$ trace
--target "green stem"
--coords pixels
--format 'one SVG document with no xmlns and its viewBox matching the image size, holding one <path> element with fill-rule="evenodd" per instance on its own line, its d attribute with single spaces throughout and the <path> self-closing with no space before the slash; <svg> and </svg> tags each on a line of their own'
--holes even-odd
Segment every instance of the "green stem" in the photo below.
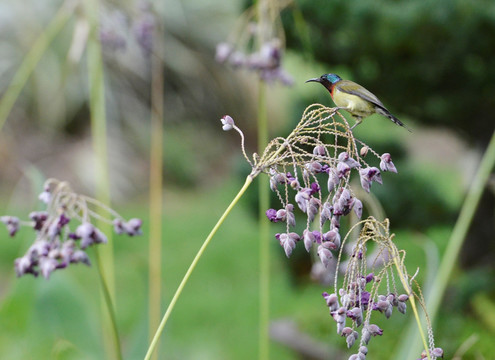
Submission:
<svg viewBox="0 0 495 360">
<path fill-rule="evenodd" d="M 107 282 L 106 282 L 101 262 L 99 253 L 98 248 L 95 247 L 95 257 L 102 290 L 103 295 L 106 305 L 110 319 L 112 330 L 112 335 L 114 340 L 115 346 L 116 355 L 117 359 L 123 359 L 120 343 L 120 339 L 119 334 L 114 306 L 110 293 Z"/>
<path fill-rule="evenodd" d="M 400 265 L 398 260 L 400 255 L 396 251 L 393 255 L 393 260 L 402 284 L 409 296 L 409 300 L 413 311 L 418 328 L 419 332 L 428 360 L 432 359 L 431 358 L 428 343 L 425 336 L 422 325 L 417 308 L 415 303 L 415 299 L 414 294 L 409 284 L 401 266 Z"/>
<path fill-rule="evenodd" d="M 269 181 L 267 177 L 261 177 L 258 184 L 259 208 L 259 260 L 260 264 L 259 281 L 259 305 L 260 309 L 259 314 L 259 360 L 269 360 L 269 329 L 270 275 L 270 244 L 268 240 L 269 236 L 269 224 L 264 216 L 265 212 L 269 207 Z M 258 152 L 262 154 L 268 141 L 267 109 L 266 92 L 266 86 L 260 79 L 259 84 L 258 107 Z"/>
<path fill-rule="evenodd" d="M 95 171 L 96 197 L 105 207 L 109 207 L 110 199 L 110 191 L 108 169 L 107 140 L 105 100 L 104 73 L 101 46 L 99 39 L 99 0 L 91 0 L 85 2 L 86 9 L 91 28 L 91 32 L 88 39 L 87 52 L 89 83 L 89 102 L 91 118 L 91 126 L 93 145 L 95 156 Z M 107 233 L 108 244 L 100 250 L 101 260 L 98 269 L 105 285 L 103 289 L 104 302 L 103 306 L 108 313 L 108 317 L 103 317 L 102 325 L 105 343 L 109 358 L 113 355 L 118 359 L 122 359 L 119 336 L 116 330 L 117 326 L 115 321 L 112 317 L 112 313 L 115 314 L 115 285 L 113 243 L 109 224 L 99 222 L 98 227 Z M 108 340 L 108 326 L 112 332 L 112 340 Z"/>
<path fill-rule="evenodd" d="M 164 89 L 162 53 L 162 46 L 163 38 L 159 29 L 154 34 L 153 52 L 151 55 L 151 77 L 152 81 L 151 94 L 151 123 L 150 168 L 150 217 L 149 252 L 149 335 L 151 341 L 151 335 L 159 324 L 161 297 L 162 240 L 163 187 L 163 98 Z M 153 358 L 158 359 L 158 348 L 154 354 Z"/>
<path fill-rule="evenodd" d="M 39 36 L 22 62 L 14 76 L 8 88 L 2 97 L 0 104 L 0 132 L 6 120 L 11 111 L 14 104 L 23 88 L 45 52 L 49 45 L 65 25 L 73 13 L 76 1 L 66 1 L 61 7 L 53 19 L 46 28 Z"/>
<path fill-rule="evenodd" d="M 446 287 L 454 266 L 455 265 L 463 242 L 466 236 L 482 195 L 491 172 L 495 165 L 495 131 L 481 161 L 480 166 L 477 172 L 464 202 L 450 238 L 449 242 L 432 287 L 433 291 L 429 295 L 429 300 L 426 304 L 431 318 L 434 319 L 445 291 Z"/>
<path fill-rule="evenodd" d="M 144 359 L 149 360 L 154 350 L 163 331 L 165 325 L 175 305 L 198 262 L 207 247 L 216 233 L 227 217 L 251 184 L 253 180 L 253 176 L 249 175 L 246 179 L 244 184 L 240 190 L 215 225 L 205 240 L 189 267 L 173 297 L 163 317 L 157 330 L 156 331 L 148 349 Z"/>
</svg>

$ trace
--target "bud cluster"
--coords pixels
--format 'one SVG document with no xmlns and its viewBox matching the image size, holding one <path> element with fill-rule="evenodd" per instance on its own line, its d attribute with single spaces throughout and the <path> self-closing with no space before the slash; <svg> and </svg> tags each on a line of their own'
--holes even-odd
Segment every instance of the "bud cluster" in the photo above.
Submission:
<svg viewBox="0 0 495 360">
<path fill-rule="evenodd" d="M 270 83 L 277 81 L 284 85 L 289 86 L 293 84 L 293 79 L 282 67 L 282 60 L 283 50 L 281 46 L 281 42 L 277 37 L 262 45 L 258 52 L 246 53 L 240 50 L 236 50 L 235 46 L 225 42 L 219 43 L 216 48 L 216 53 L 215 58 L 217 62 L 222 64 L 226 63 L 237 69 L 245 69 L 257 72 L 261 80 Z"/>
<path fill-rule="evenodd" d="M 363 214 L 363 203 L 358 197 L 370 191 L 373 183 L 383 184 L 382 172 L 398 173 L 389 153 L 379 154 L 354 136 L 346 119 L 336 109 L 314 104 L 306 109 L 300 122 L 288 137 L 272 139 L 261 156 L 254 154 L 252 162 L 246 155 L 242 131 L 236 127 L 231 116 L 224 116 L 221 120 L 224 131 L 234 129 L 241 135 L 243 154 L 252 167 L 251 179 L 264 172 L 270 177 L 270 187 L 281 203 L 280 207 L 266 210 L 268 221 L 285 224 L 284 232 L 274 235 L 288 258 L 301 240 L 308 252 L 312 251 L 318 256 L 323 267 L 335 264 L 334 293 L 322 293 L 331 315 L 337 325 L 337 333 L 345 338 L 349 348 L 358 343 L 358 352 L 350 356 L 349 360 L 366 359 L 368 351 L 367 345 L 373 337 L 382 336 L 384 331 L 375 323 L 379 316 L 375 315 L 371 322 L 371 313 L 380 314 L 389 319 L 395 311 L 406 314 L 408 300 L 415 312 L 415 298 L 424 307 L 424 299 L 411 289 L 409 276 L 404 265 L 405 252 L 400 252 L 392 241 L 393 235 L 389 234 L 388 218 L 381 223 L 372 217 L 358 222 L 342 237 L 341 232 L 341 219 L 353 212 L 359 220 Z M 426 316 L 430 343 L 427 357 L 435 359 L 444 353 L 441 349 L 434 346 L 431 324 Z M 297 211 L 305 217 L 303 232 L 296 229 Z M 362 228 L 354 243 L 344 247 L 353 231 Z M 394 277 L 399 275 L 404 291 L 398 292 Z M 351 178 L 358 178 L 362 189 L 351 184 Z M 345 273 L 340 287 L 338 280 L 340 272 Z M 374 252 L 369 256 L 367 245 L 372 245 Z M 347 252 L 350 259 L 342 261 Z M 377 168 L 372 162 L 380 163 Z"/>
<path fill-rule="evenodd" d="M 113 223 L 114 231 L 118 234 L 125 234 L 132 236 L 141 234 L 142 221 L 136 218 L 126 221 L 113 210 L 108 208 L 94 199 L 74 193 L 66 182 L 50 179 L 45 184 L 43 192 L 39 195 L 39 199 L 46 205 L 46 210 L 30 212 L 29 217 L 30 221 L 22 221 L 12 216 L 1 216 L 0 221 L 5 224 L 10 236 L 14 236 L 22 225 L 35 231 L 36 235 L 34 242 L 23 256 L 15 260 L 15 270 L 18 277 L 29 273 L 37 277 L 39 273 L 47 279 L 53 271 L 65 268 L 71 264 L 83 263 L 90 266 L 90 261 L 85 249 L 93 245 L 107 243 L 107 236 L 94 225 L 95 219 L 108 223 Z M 104 217 L 101 212 L 107 213 L 110 218 Z"/>
<path fill-rule="evenodd" d="M 344 273 L 342 285 L 338 287 L 338 271 L 336 274 L 334 288 L 338 290 L 338 294 L 324 292 L 322 295 L 337 326 L 337 333 L 346 338 L 347 347 L 351 348 L 357 341 L 359 345 L 358 353 L 351 355 L 348 359 L 366 359 L 367 346 L 373 337 L 382 336 L 384 332 L 376 323 L 381 316 L 372 316 L 374 314 L 380 314 L 388 319 L 394 314 L 394 309 L 405 315 L 407 308 L 407 303 L 411 296 L 418 297 L 419 302 L 424 301 L 409 287 L 404 289 L 405 293 L 399 293 L 395 281 L 396 274 L 406 278 L 408 273 L 398 274 L 399 271 L 405 272 L 405 267 L 395 267 L 399 260 L 399 251 L 392 241 L 393 235 L 389 234 L 389 225 L 388 220 L 379 223 L 373 216 L 355 225 L 362 228 L 356 243 L 353 247 L 348 261 L 344 264 L 336 264 Z M 431 333 L 430 354 L 433 358 L 441 357 L 441 348 L 434 348 L 432 331 Z M 369 247 L 374 247 L 374 251 L 367 257 Z M 343 241 L 344 244 L 350 235 L 351 230 Z M 343 253 L 342 248 L 339 255 L 339 261 Z M 404 256 L 400 261 L 404 262 Z"/>
<path fill-rule="evenodd" d="M 381 171 L 397 172 L 389 153 L 379 155 L 363 143 L 354 138 L 352 132 L 346 130 L 345 125 L 334 120 L 335 112 L 327 108 L 320 107 L 315 109 L 306 110 L 302 121 L 291 135 L 286 139 L 276 139 L 270 150 L 278 155 L 272 160 L 266 152 L 260 161 L 269 159 L 266 171 L 270 177 L 270 188 L 277 196 L 281 203 L 281 207 L 277 209 L 268 209 L 265 214 L 270 221 L 286 223 L 285 233 L 279 233 L 275 236 L 289 258 L 298 241 L 303 240 L 305 249 L 310 252 L 314 245 L 322 263 L 326 268 L 333 258 L 333 253 L 339 249 L 341 244 L 340 223 L 342 218 L 353 212 L 361 219 L 363 211 L 362 201 L 357 197 L 350 184 L 352 174 L 359 175 L 362 188 L 369 193 L 372 182 L 383 183 Z M 305 229 L 299 234 L 292 229 L 296 226 L 296 208 L 305 216 Z M 368 164 L 367 159 L 370 155 L 380 161 L 381 170 Z M 325 139 L 330 137 L 333 142 L 327 143 Z M 316 219 L 320 220 L 314 225 Z"/>
<path fill-rule="evenodd" d="M 263 4 L 258 4 L 247 10 L 239 20 L 238 25 L 228 41 L 219 43 L 216 48 L 215 58 L 218 63 L 223 64 L 228 64 L 235 69 L 243 69 L 257 73 L 259 79 L 267 83 L 273 83 L 277 81 L 283 85 L 288 86 L 293 85 L 293 78 L 282 68 L 282 60 L 284 52 L 284 41 L 285 37 L 283 27 L 279 26 L 281 20 L 280 13 L 284 7 L 288 5 L 281 2 L 274 2 L 270 4 L 269 9 L 265 8 Z"/>
</svg>

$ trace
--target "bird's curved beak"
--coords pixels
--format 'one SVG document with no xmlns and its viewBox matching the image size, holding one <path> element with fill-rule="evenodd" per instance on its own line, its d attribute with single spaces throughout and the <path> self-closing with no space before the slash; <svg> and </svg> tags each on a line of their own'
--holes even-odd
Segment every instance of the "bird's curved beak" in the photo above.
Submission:
<svg viewBox="0 0 495 360">
<path fill-rule="evenodd" d="M 320 81 L 321 83 L 320 78 L 313 78 L 311 79 L 307 79 L 309 80 L 305 81 L 305 83 L 312 82 L 316 82 L 320 83 Z"/>
</svg>

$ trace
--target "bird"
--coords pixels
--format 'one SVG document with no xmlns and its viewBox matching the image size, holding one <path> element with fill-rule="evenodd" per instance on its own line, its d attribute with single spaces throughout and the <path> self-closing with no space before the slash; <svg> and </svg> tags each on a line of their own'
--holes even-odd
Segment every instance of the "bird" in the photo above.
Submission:
<svg viewBox="0 0 495 360">
<path fill-rule="evenodd" d="M 362 122 L 363 119 L 375 113 L 382 115 L 388 118 L 396 124 L 412 132 L 411 129 L 404 124 L 388 110 L 376 96 L 364 87 L 350 80 L 343 80 L 339 75 L 332 73 L 322 75 L 318 78 L 311 78 L 305 82 L 317 82 L 323 85 L 329 92 L 338 109 L 342 109 L 347 111 L 356 119 L 356 123 L 350 128 L 351 130 Z"/>
</svg>

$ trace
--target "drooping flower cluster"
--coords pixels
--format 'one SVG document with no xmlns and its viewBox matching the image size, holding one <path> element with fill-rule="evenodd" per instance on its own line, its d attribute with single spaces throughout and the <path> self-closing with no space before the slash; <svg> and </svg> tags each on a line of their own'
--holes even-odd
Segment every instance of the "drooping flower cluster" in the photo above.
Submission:
<svg viewBox="0 0 495 360">
<path fill-rule="evenodd" d="M 322 294 L 337 325 L 337 333 L 345 338 L 349 349 L 357 342 L 359 346 L 357 353 L 350 356 L 349 360 L 366 359 L 368 342 L 374 337 L 383 335 L 383 330 L 375 323 L 379 313 L 388 318 L 396 311 L 405 314 L 408 301 L 416 312 L 416 300 L 424 307 L 424 301 L 420 291 L 414 292 L 410 284 L 415 280 L 409 276 L 404 265 L 405 253 L 399 251 L 394 244 L 388 229 L 388 219 L 381 223 L 371 217 L 354 225 L 345 236 L 341 236 L 341 219 L 353 212 L 361 219 L 363 212 L 363 202 L 357 197 L 369 192 L 373 183 L 383 184 L 382 172 L 398 172 L 389 153 L 379 154 L 354 136 L 345 118 L 335 109 L 316 104 L 306 109 L 300 122 L 287 138 L 276 138 L 270 142 L 261 156 L 254 154 L 252 161 L 247 157 L 244 147 L 244 136 L 231 117 L 227 115 L 221 119 L 224 131 L 235 129 L 241 135 L 243 155 L 252 167 L 251 179 L 264 172 L 270 177 L 270 186 L 282 205 L 277 209 L 268 209 L 265 214 L 270 221 L 285 224 L 285 232 L 275 234 L 287 257 L 291 255 L 298 242 L 302 241 L 306 250 L 316 253 L 324 267 L 328 267 L 331 263 L 335 265 L 334 292 Z M 443 356 L 443 350 L 434 347 L 432 327 L 427 317 L 429 342 L 427 355 L 430 360 Z M 296 230 L 296 208 L 304 215 L 305 223 L 302 232 Z M 363 228 L 353 243 L 348 240 L 354 229 Z M 399 291 L 394 279 L 398 274 L 403 290 Z M 342 285 L 338 285 L 339 272 L 345 273 Z M 360 186 L 351 186 L 351 181 L 358 176 Z M 372 254 L 368 256 L 368 246 L 373 243 L 375 248 Z M 350 252 L 349 260 L 343 262 L 343 257 Z M 373 162 L 380 163 L 377 168 Z"/>
<path fill-rule="evenodd" d="M 279 21 L 272 18 L 278 18 L 281 10 L 279 3 L 274 7 L 262 12 L 262 16 L 255 18 L 255 12 L 248 10 L 240 20 L 241 26 L 238 27 L 236 33 L 232 35 L 232 39 L 226 42 L 222 42 L 217 45 L 215 58 L 217 62 L 222 64 L 226 63 L 237 69 L 245 69 L 256 72 L 261 80 L 270 83 L 277 81 L 284 85 L 289 86 L 293 84 L 293 78 L 282 68 L 282 62 L 284 45 L 283 38 L 284 40 L 283 27 L 277 26 Z"/>
<path fill-rule="evenodd" d="M 0 221 L 5 224 L 10 236 L 14 236 L 22 225 L 32 229 L 37 233 L 34 242 L 23 256 L 15 260 L 15 270 L 18 276 L 29 274 L 36 276 L 40 273 L 47 279 L 53 271 L 65 268 L 71 264 L 82 263 L 90 266 L 90 260 L 85 250 L 90 246 L 98 244 L 107 243 L 107 236 L 94 225 L 96 219 L 113 225 L 116 234 L 126 234 L 130 236 L 141 235 L 142 220 L 136 218 L 126 221 L 116 212 L 93 199 L 73 192 L 68 183 L 50 179 L 45 184 L 43 192 L 39 195 L 39 199 L 46 205 L 46 210 L 33 212 L 29 214 L 30 221 L 20 221 L 17 217 L 7 216 L 0 217 Z"/>
<path fill-rule="evenodd" d="M 153 45 L 153 35 L 156 29 L 156 18 L 152 8 L 152 4 L 148 1 L 138 1 L 138 8 L 135 12 L 135 16 L 131 17 L 119 9 L 113 9 L 109 6 L 104 8 L 101 15 L 100 28 L 100 40 L 104 49 L 108 52 L 125 52 L 129 45 L 134 43 L 132 40 L 138 45 L 144 56 L 149 57 L 152 51 Z"/>
<path fill-rule="evenodd" d="M 410 284 L 411 280 L 404 265 L 405 254 L 397 249 L 392 240 L 393 236 L 389 232 L 389 225 L 388 220 L 380 222 L 370 216 L 369 218 L 356 224 L 354 227 L 362 227 L 357 240 L 352 249 L 349 259 L 346 264 L 339 264 L 344 251 L 340 249 L 338 267 L 344 268 L 344 278 L 340 289 L 338 283 L 338 272 L 335 276 L 334 290 L 338 289 L 338 294 L 323 292 L 323 296 L 329 309 L 330 314 L 337 324 L 337 333 L 346 338 L 347 347 L 351 348 L 357 341 L 359 345 L 358 353 L 351 355 L 348 360 L 366 359 L 368 342 L 374 337 L 383 335 L 383 330 L 376 324 L 372 322 L 372 318 L 379 321 L 379 317 L 372 313 L 382 314 L 389 319 L 396 310 L 405 315 L 407 307 L 407 303 L 411 295 L 424 306 L 424 301 L 420 295 L 416 293 Z M 431 326 L 428 320 L 429 344 L 430 357 L 434 359 L 443 355 L 443 351 L 439 348 L 435 348 Z M 395 280 L 397 275 L 400 279 L 404 293 L 400 293 Z M 343 241 L 343 245 L 347 242 L 353 229 L 351 229 Z M 376 247 L 368 257 L 369 248 Z"/>
<path fill-rule="evenodd" d="M 342 218 L 353 212 L 360 219 L 363 212 L 363 204 L 350 185 L 351 177 L 359 175 L 362 188 L 368 193 L 373 182 L 382 183 L 381 171 L 397 172 L 389 153 L 379 155 L 362 142 L 355 138 L 342 117 L 342 122 L 335 121 L 336 112 L 329 108 L 318 106 L 308 108 L 303 115 L 303 119 L 294 132 L 286 139 L 276 139 L 267 147 L 268 151 L 262 156 L 269 159 L 264 171 L 270 176 L 270 188 L 276 194 L 281 203 L 280 209 L 268 209 L 266 215 L 271 222 L 285 222 L 285 233 L 275 235 L 289 258 L 298 241 L 303 240 L 305 249 L 310 252 L 314 244 L 317 249 L 317 254 L 325 268 L 329 265 L 335 251 L 339 250 L 341 242 L 340 223 Z M 296 225 L 296 207 L 304 214 L 306 223 L 303 232 L 298 234 L 293 230 Z M 368 163 L 370 155 L 380 161 L 381 170 Z M 278 153 L 276 157 L 269 160 L 270 154 Z M 315 225 L 315 218 L 319 220 Z"/>
</svg>

